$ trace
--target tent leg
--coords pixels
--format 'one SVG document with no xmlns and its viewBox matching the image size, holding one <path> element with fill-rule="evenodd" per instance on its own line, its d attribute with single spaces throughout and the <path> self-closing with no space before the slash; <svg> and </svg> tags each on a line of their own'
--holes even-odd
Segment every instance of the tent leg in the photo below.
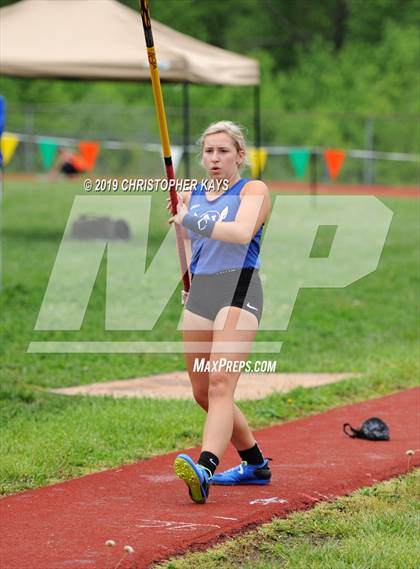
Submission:
<svg viewBox="0 0 420 569">
<path fill-rule="evenodd" d="M 257 152 L 257 165 L 256 178 L 261 180 L 262 174 L 260 167 L 260 163 L 259 152 L 261 145 L 261 112 L 260 89 L 260 85 L 255 85 L 254 90 L 254 135 L 255 145 Z"/>
<path fill-rule="evenodd" d="M 185 178 L 190 178 L 190 161 L 189 152 L 190 130 L 189 86 L 189 82 L 184 80 L 183 87 L 183 151 L 184 173 Z"/>
<path fill-rule="evenodd" d="M 313 149 L 311 153 L 310 160 L 310 190 L 312 198 L 312 205 L 315 205 L 316 201 L 318 181 L 318 153 L 317 149 Z"/>
</svg>

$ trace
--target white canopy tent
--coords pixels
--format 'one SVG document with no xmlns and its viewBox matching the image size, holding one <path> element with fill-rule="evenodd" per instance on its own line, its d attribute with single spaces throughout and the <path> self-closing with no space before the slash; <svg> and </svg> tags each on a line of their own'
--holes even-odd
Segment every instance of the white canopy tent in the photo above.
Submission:
<svg viewBox="0 0 420 569">
<path fill-rule="evenodd" d="M 101 79 L 147 81 L 150 77 L 140 14 L 114 0 L 22 0 L 14 4 L 0 9 L 0 70 L 2 74 L 18 77 L 97 80 Z M 162 81 L 184 82 L 184 146 L 188 144 L 188 83 L 240 86 L 246 85 L 255 87 L 255 142 L 259 147 L 259 91 L 260 75 L 259 64 L 256 60 L 215 47 L 176 31 L 153 20 L 153 29 L 160 74 Z"/>
</svg>

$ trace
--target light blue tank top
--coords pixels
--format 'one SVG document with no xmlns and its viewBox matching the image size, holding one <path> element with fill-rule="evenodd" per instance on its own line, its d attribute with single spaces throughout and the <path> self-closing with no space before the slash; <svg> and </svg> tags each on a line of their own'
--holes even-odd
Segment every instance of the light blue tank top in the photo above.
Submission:
<svg viewBox="0 0 420 569">
<path fill-rule="evenodd" d="M 262 226 L 250 242 L 243 245 L 212 239 L 188 230 L 189 238 L 191 239 L 192 253 L 190 268 L 192 274 L 213 274 L 227 270 L 247 268 L 260 268 L 259 254 Z M 192 192 L 189 204 L 189 214 L 201 218 L 209 218 L 216 222 L 234 222 L 240 203 L 240 192 L 249 179 L 240 179 L 236 184 L 211 201 L 207 199 L 205 190 L 201 184 L 197 185 Z"/>
</svg>

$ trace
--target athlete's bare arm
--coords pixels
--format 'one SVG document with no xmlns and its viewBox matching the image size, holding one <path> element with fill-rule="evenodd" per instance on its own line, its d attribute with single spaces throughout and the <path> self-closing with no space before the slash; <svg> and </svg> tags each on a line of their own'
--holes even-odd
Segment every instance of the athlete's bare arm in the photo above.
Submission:
<svg viewBox="0 0 420 569">
<path fill-rule="evenodd" d="M 215 222 L 210 238 L 227 242 L 241 244 L 246 244 L 250 242 L 267 218 L 270 207 L 270 200 L 269 191 L 266 185 L 260 181 L 252 181 L 245 184 L 240 196 L 241 202 L 234 222 Z M 184 217 L 188 212 L 187 206 L 183 198 L 180 194 L 178 205 L 177 214 L 169 219 L 169 223 L 175 222 L 181 224 Z"/>
<path fill-rule="evenodd" d="M 240 244 L 246 244 L 250 242 L 267 218 L 270 208 L 270 200 L 269 191 L 266 185 L 260 181 L 251 181 L 246 184 L 241 192 L 241 202 L 236 216 L 234 222 L 216 222 L 211 235 L 211 239 Z"/>
</svg>

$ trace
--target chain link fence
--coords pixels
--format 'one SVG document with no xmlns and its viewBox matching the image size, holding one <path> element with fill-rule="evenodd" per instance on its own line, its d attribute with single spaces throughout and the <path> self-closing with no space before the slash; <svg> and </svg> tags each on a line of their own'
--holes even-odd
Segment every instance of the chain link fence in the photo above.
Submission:
<svg viewBox="0 0 420 569">
<path fill-rule="evenodd" d="M 292 114 L 270 109 L 262 111 L 262 144 L 269 151 L 264 174 L 265 179 L 288 181 L 295 180 L 296 176 L 287 154 L 287 147 L 305 147 L 309 149 L 338 148 L 347 151 L 346 161 L 338 179 L 341 183 L 411 185 L 418 185 L 420 170 L 420 129 L 418 117 L 400 115 L 381 117 L 341 114 L 318 115 L 306 113 Z M 163 171 L 159 150 L 159 135 L 154 107 L 106 105 L 50 105 L 42 104 L 20 106 L 9 104 L 6 131 L 20 134 L 21 141 L 8 168 L 8 172 L 42 172 L 42 163 L 37 143 L 40 137 L 57 138 L 58 144 L 76 147 L 79 140 L 95 140 L 101 143 L 101 150 L 95 169 L 95 175 L 117 176 L 162 177 Z M 199 108 L 191 107 L 190 112 L 190 176 L 200 178 L 205 174 L 199 164 L 198 149 L 193 145 L 209 122 L 222 119 L 235 120 L 246 127 L 249 143 L 253 145 L 253 111 L 252 107 L 231 109 Z M 183 146 L 184 126 L 182 109 L 178 107 L 167 107 L 167 115 L 172 145 Z M 329 181 L 327 172 L 320 159 L 319 182 Z M 184 172 L 182 165 L 177 172 L 182 177 Z"/>
</svg>

